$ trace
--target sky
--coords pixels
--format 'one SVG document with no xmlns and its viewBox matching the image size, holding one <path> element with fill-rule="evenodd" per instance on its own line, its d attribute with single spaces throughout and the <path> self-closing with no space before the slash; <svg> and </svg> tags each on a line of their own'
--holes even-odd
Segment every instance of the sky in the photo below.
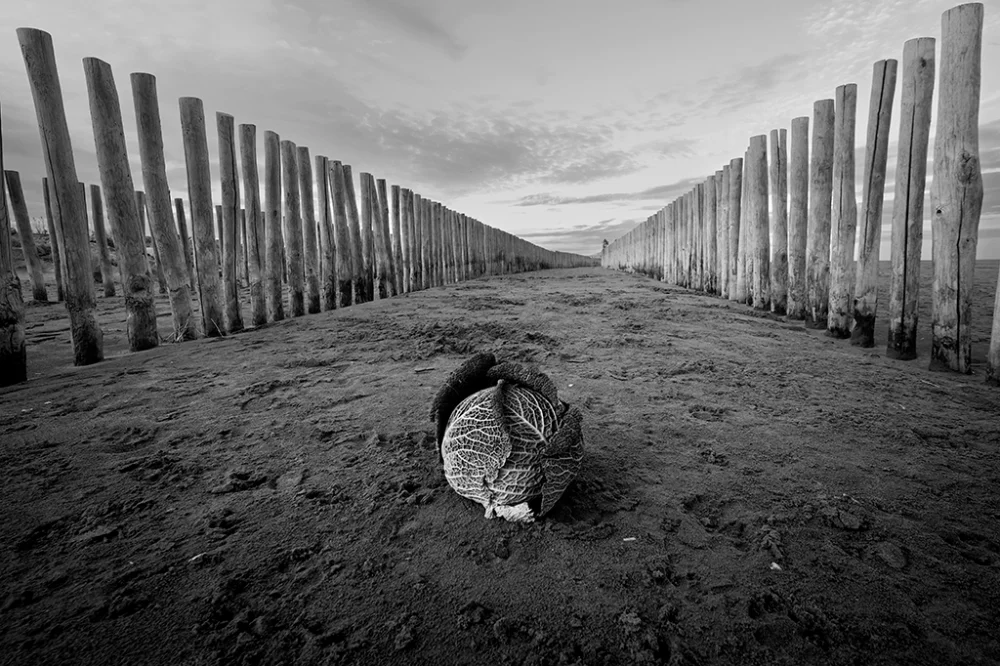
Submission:
<svg viewBox="0 0 1000 666">
<path fill-rule="evenodd" d="M 110 63 L 117 83 L 136 188 L 142 187 L 129 73 L 144 72 L 156 75 L 171 196 L 187 197 L 178 98 L 190 95 L 204 100 L 214 179 L 219 176 L 215 111 L 257 126 L 259 161 L 263 160 L 262 135 L 265 130 L 381 178 L 547 248 L 590 255 L 599 253 L 602 240 L 618 238 L 735 157 L 742 157 L 751 136 L 790 126 L 791 118 L 811 115 L 815 100 L 832 98 L 838 84 L 857 83 L 857 197 L 859 201 L 873 62 L 902 56 L 903 42 L 914 37 L 940 37 L 942 12 L 958 4 L 953 0 L 620 0 L 89 0 L 24 0 L 1 3 L 0 78 L 5 167 L 20 171 L 32 215 L 42 215 L 41 179 L 44 171 L 34 106 L 14 28 L 32 26 L 52 34 L 79 178 L 86 183 L 100 183 L 81 59 L 94 56 Z M 985 190 L 978 258 L 1000 258 L 1000 0 L 986 0 L 983 40 L 980 148 Z M 881 253 L 887 259 L 900 96 L 897 82 Z M 930 206 L 926 207 L 924 259 L 930 258 Z"/>
</svg>

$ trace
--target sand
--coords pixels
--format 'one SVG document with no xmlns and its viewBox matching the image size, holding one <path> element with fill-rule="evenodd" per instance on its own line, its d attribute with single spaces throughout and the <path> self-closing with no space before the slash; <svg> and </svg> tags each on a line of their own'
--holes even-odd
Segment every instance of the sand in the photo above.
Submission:
<svg viewBox="0 0 1000 666">
<path fill-rule="evenodd" d="M 0 663 L 28 664 L 1000 664 L 1000 391 L 983 385 L 981 358 L 974 376 L 928 372 L 926 354 L 912 363 L 887 360 L 882 346 L 867 350 L 738 305 L 627 274 L 580 268 L 485 279 L 288 321 L 221 339 L 172 344 L 134 355 L 125 352 L 120 298 L 99 300 L 109 360 L 74 369 L 63 305 L 29 305 L 29 383 L 0 390 L 0 533 Z M 454 494 L 443 479 L 428 412 L 434 394 L 452 368 L 481 349 L 537 366 L 555 380 L 561 397 L 583 409 L 586 455 L 580 476 L 549 516 L 529 526 L 484 520 L 481 507 Z M 161 327 L 170 330 L 165 297 L 161 297 Z"/>
</svg>

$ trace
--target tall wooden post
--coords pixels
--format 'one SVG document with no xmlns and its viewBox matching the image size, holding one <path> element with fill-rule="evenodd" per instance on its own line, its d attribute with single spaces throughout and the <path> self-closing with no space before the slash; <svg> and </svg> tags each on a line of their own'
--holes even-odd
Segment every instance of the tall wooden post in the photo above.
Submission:
<svg viewBox="0 0 1000 666">
<path fill-rule="evenodd" d="M 995 386 L 1000 386 L 1000 272 L 998 272 L 998 281 L 995 296 L 990 343 L 987 354 L 986 365 L 986 375 L 985 380 L 987 384 Z"/>
<path fill-rule="evenodd" d="M 321 155 L 315 156 L 314 185 L 317 207 L 321 257 L 322 257 L 320 278 L 322 289 L 322 299 L 323 310 L 327 311 L 336 309 L 337 278 L 336 244 L 330 193 L 328 183 L 328 173 L 329 169 L 328 158 Z"/>
<path fill-rule="evenodd" d="M 717 230 L 717 210 L 716 181 L 714 175 L 707 178 L 703 188 L 705 199 L 705 221 L 706 249 L 705 258 L 707 281 L 705 288 L 706 292 L 713 294 L 717 293 L 718 287 L 718 260 L 717 251 L 718 247 Z"/>
<path fill-rule="evenodd" d="M 47 177 L 43 177 L 43 201 L 50 247 L 50 255 L 53 263 L 54 279 L 57 293 L 56 300 L 63 301 L 65 292 L 62 267 L 64 263 L 59 237 L 60 235 L 56 225 L 51 203 L 50 189 Z"/>
<path fill-rule="evenodd" d="M 158 263 L 167 283 L 173 319 L 174 338 L 178 340 L 194 340 L 198 335 L 192 307 L 188 272 L 185 265 L 174 222 L 169 186 L 167 180 L 157 91 L 155 77 L 149 74 L 132 73 L 131 80 L 137 125 L 143 181 L 146 193 L 150 225 L 155 248 L 159 251 Z"/>
<path fill-rule="evenodd" d="M 750 172 L 752 176 L 748 189 L 750 213 L 749 220 L 754 230 L 753 267 L 753 305 L 755 309 L 770 309 L 770 255 L 768 197 L 769 187 L 767 153 L 767 135 L 751 136 L 749 153 L 752 164 Z"/>
<path fill-rule="evenodd" d="M 12 210 L 22 250 L 31 280 L 33 299 L 37 302 L 49 302 L 44 279 L 44 267 L 37 251 L 34 241 L 34 236 L 18 171 L 4 171 L 3 174 L 10 199 L 10 209 L 4 208 L 4 212 L 9 217 Z M 102 265 L 102 276 L 105 271 Z M 112 282 L 112 296 L 113 294 L 113 280 Z"/>
<path fill-rule="evenodd" d="M 368 252 L 370 245 L 370 238 L 366 241 L 366 236 L 359 213 L 351 166 L 346 164 L 342 166 L 346 207 L 349 221 L 351 252 L 352 256 L 354 300 L 356 304 L 368 302 L 374 299 L 374 286 L 372 264 Z"/>
<path fill-rule="evenodd" d="M 951 370 L 963 373 L 971 373 L 972 322 L 971 318 L 978 232 L 984 193 L 979 155 L 979 108 L 980 104 L 983 7 L 982 3 L 970 3 L 957 6 L 943 13 L 937 123 L 934 147 L 934 174 L 931 191 L 934 274 L 932 285 L 932 343 L 930 365 L 931 370 Z"/>
<path fill-rule="evenodd" d="M 387 298 L 391 295 L 389 284 L 388 266 L 385 243 L 382 234 L 381 205 L 376 187 L 376 182 L 371 173 L 359 173 L 362 198 L 362 226 L 371 230 L 374 255 L 373 269 L 374 273 L 374 295 L 380 300 Z"/>
<path fill-rule="evenodd" d="M 320 313 L 320 270 L 313 183 L 312 164 L 308 147 L 300 146 L 297 148 L 298 160 L 299 189 L 304 256 L 304 272 L 306 305 L 308 314 Z"/>
<path fill-rule="evenodd" d="M 155 305 L 145 248 L 145 242 L 134 195 L 134 187 L 123 129 L 119 99 L 110 64 L 94 58 L 86 58 L 83 63 L 87 86 L 98 163 L 109 221 L 115 241 L 126 314 L 126 332 L 131 352 L 156 347 L 159 343 Z M 49 184 L 45 180 L 43 187 L 48 217 Z"/>
<path fill-rule="evenodd" d="M 285 316 L 284 311 L 282 279 L 283 273 L 283 237 L 281 225 L 281 189 L 282 185 L 280 147 L 280 135 L 267 129 L 264 133 L 265 160 L 264 191 L 265 246 L 266 250 L 264 287 L 268 318 L 272 322 L 284 320 Z"/>
<path fill-rule="evenodd" d="M 395 253 L 391 234 L 390 207 L 388 196 L 388 187 L 385 179 L 376 179 L 376 187 L 378 194 L 382 240 L 385 248 L 387 272 L 384 279 L 388 293 L 392 296 L 397 295 Z"/>
<path fill-rule="evenodd" d="M 53 194 L 52 201 L 56 223 L 61 227 L 64 242 L 63 253 L 66 263 L 66 304 L 70 319 L 75 365 L 87 365 L 103 360 L 103 334 L 97 322 L 94 310 L 96 306 L 89 243 L 89 234 L 85 220 L 85 202 L 81 201 L 79 185 L 51 37 L 46 31 L 18 27 L 17 32 L 34 102 L 46 168 Z"/>
<path fill-rule="evenodd" d="M 827 328 L 829 300 L 831 220 L 832 209 L 834 134 L 834 121 L 835 107 L 833 98 L 814 102 L 813 130 L 810 171 L 809 214 L 807 234 L 806 265 L 806 304 L 805 323 L 808 328 L 823 329 Z"/>
<path fill-rule="evenodd" d="M 177 224 L 181 242 L 185 265 L 189 276 L 189 285 L 192 293 L 196 292 L 198 285 L 192 252 L 192 246 L 188 230 L 185 211 L 182 198 L 176 196 L 174 203 L 175 216 Z"/>
<path fill-rule="evenodd" d="M 427 289 L 434 286 L 433 265 L 432 250 L 433 246 L 431 212 L 431 202 L 427 199 L 421 198 L 420 214 L 421 220 L 421 254 L 422 276 L 422 288 Z"/>
<path fill-rule="evenodd" d="M 337 267 L 337 291 L 336 302 L 338 308 L 351 306 L 353 293 L 354 263 L 352 234 L 347 214 L 347 194 L 343 166 L 340 161 L 330 161 L 329 166 L 330 187 L 333 197 L 334 228 L 336 241 Z"/>
<path fill-rule="evenodd" d="M 295 144 L 288 140 L 281 140 L 282 181 L 284 198 L 283 227 L 288 284 L 290 291 L 290 304 L 291 316 L 296 317 L 305 315 L 305 301 L 304 284 L 305 276 L 303 264 L 303 237 L 299 191 L 298 158 Z"/>
<path fill-rule="evenodd" d="M 27 362 L 23 299 L 20 282 L 15 268 L 9 209 L 7 205 L 5 178 L 0 178 L 0 386 L 7 386 L 27 381 Z M 0 118 L 0 173 L 4 173 L 2 118 Z"/>
<path fill-rule="evenodd" d="M 222 204 L 214 205 L 215 213 L 215 229 L 216 239 L 214 245 L 216 260 L 221 271 L 224 261 L 222 251 L 222 243 L 224 234 L 223 227 L 223 219 Z"/>
<path fill-rule="evenodd" d="M 787 305 L 788 262 L 787 185 L 787 129 L 770 131 L 770 146 L 771 152 L 769 182 L 771 198 L 771 226 L 770 241 L 771 245 L 770 280 L 771 311 L 780 314 L 785 314 Z"/>
<path fill-rule="evenodd" d="M 239 174 L 237 159 L 234 116 L 226 113 L 216 112 L 220 168 L 222 223 L 222 234 L 220 238 L 223 259 L 222 268 L 222 276 L 225 298 L 225 310 L 227 331 L 231 333 L 242 331 L 244 327 L 239 298 L 239 268 L 240 260 L 238 227 L 240 219 Z"/>
<path fill-rule="evenodd" d="M 752 257 L 750 252 L 752 237 L 748 193 L 751 188 L 752 176 L 752 166 L 748 149 L 744 154 L 743 163 L 744 169 L 741 192 L 739 234 L 738 242 L 739 246 L 737 269 L 737 302 L 746 304 L 751 296 L 752 282 Z"/>
<path fill-rule="evenodd" d="M 742 180 L 743 158 L 735 158 L 730 161 L 729 167 L 730 176 L 728 214 L 728 250 L 729 254 L 728 263 L 730 273 L 728 279 L 729 291 L 728 296 L 729 300 L 739 301 L 738 276 L 741 207 L 742 197 Z"/>
<path fill-rule="evenodd" d="M 179 102 L 194 247 L 199 284 L 199 294 L 202 318 L 202 328 L 206 336 L 216 337 L 224 335 L 224 314 L 221 304 L 221 289 L 216 251 L 213 215 L 212 187 L 204 109 L 202 100 L 192 97 L 181 97 Z"/>
<path fill-rule="evenodd" d="M 261 327 L 267 323 L 267 312 L 264 283 L 264 259 L 266 251 L 264 240 L 260 235 L 258 221 L 261 216 L 260 188 L 257 158 L 256 135 L 256 126 L 252 124 L 239 124 L 240 151 L 243 185 L 243 197 L 247 220 L 246 246 L 250 304 L 250 318 L 252 327 Z"/>
<path fill-rule="evenodd" d="M 423 250 L 424 242 L 423 215 L 423 198 L 418 193 L 413 193 L 413 244 L 412 261 L 411 265 L 413 285 L 411 290 L 416 291 L 425 289 L 424 282 Z"/>
<path fill-rule="evenodd" d="M 837 338 L 846 338 L 850 336 L 852 308 L 851 295 L 853 291 L 854 267 L 854 251 L 857 222 L 857 206 L 855 194 L 855 141 L 857 90 L 857 84 L 848 84 L 837 87 L 836 92 L 832 207 L 831 228 L 831 274 L 827 334 Z"/>
<path fill-rule="evenodd" d="M 788 277 L 786 311 L 787 317 L 792 320 L 801 320 L 805 318 L 807 301 L 806 282 L 807 229 L 808 213 L 809 171 L 809 117 L 805 116 L 792 119 L 788 165 L 789 210 L 788 219 Z"/>
<path fill-rule="evenodd" d="M 412 230 L 410 222 L 411 191 L 405 188 L 400 189 L 397 197 L 396 186 L 393 187 L 394 206 L 398 201 L 399 207 L 398 214 L 400 254 L 397 266 L 400 293 L 407 293 L 411 291 L 411 258 L 410 251 L 412 244 Z M 398 220 L 394 219 L 392 223 L 396 224 Z"/>
<path fill-rule="evenodd" d="M 873 347 L 877 299 L 882 222 L 882 213 L 885 185 L 891 117 L 896 82 L 897 60 L 877 61 L 873 66 L 873 79 L 868 118 L 864 172 L 859 254 L 855 278 L 853 319 L 850 343 L 864 347 Z"/>
<path fill-rule="evenodd" d="M 114 279 L 114 271 L 109 250 L 105 224 L 103 202 L 99 185 L 91 184 L 91 208 L 95 237 L 98 247 L 100 264 L 101 262 L 104 293 L 105 297 L 114 297 L 116 293 Z"/>
</svg>

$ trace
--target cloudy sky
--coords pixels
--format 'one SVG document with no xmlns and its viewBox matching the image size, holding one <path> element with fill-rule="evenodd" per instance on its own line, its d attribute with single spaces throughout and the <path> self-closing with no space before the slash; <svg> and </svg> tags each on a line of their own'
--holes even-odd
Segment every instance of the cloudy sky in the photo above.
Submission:
<svg viewBox="0 0 1000 666">
<path fill-rule="evenodd" d="M 621 235 L 745 150 L 750 136 L 789 126 L 793 116 L 811 116 L 813 101 L 832 97 L 837 84 L 858 84 L 857 140 L 863 152 L 873 62 L 883 58 L 900 58 L 905 40 L 925 36 L 940 38 L 941 13 L 957 3 L 953 0 L 779 0 L 708 2 L 689 0 L 166 0 L 27 0 L 0 3 L 0 23 L 8 32 L 0 44 L 0 92 L 7 168 L 20 170 L 34 214 L 41 214 L 40 180 L 44 171 L 33 104 L 14 28 L 36 27 L 52 33 L 80 179 L 99 184 L 82 61 L 88 55 L 110 62 L 118 83 L 137 188 L 141 187 L 129 72 L 149 72 L 157 77 L 172 195 L 187 196 L 177 98 L 190 95 L 204 99 L 213 161 L 217 152 L 214 113 L 220 110 L 264 130 L 388 180 L 548 248 L 593 255 L 603 240 Z M 980 120 L 982 161 L 986 190 L 978 256 L 1000 257 L 1000 0 L 986 0 Z M 899 101 L 897 89 L 890 168 L 894 165 Z M 888 216 L 882 254 L 888 256 Z"/>
</svg>

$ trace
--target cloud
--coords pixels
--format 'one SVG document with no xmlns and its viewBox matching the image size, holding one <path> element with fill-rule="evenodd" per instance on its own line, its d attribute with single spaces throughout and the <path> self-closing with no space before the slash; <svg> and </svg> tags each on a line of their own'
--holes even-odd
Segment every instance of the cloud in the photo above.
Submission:
<svg viewBox="0 0 1000 666">
<path fill-rule="evenodd" d="M 748 105 L 767 101 L 768 93 L 776 90 L 801 76 L 804 68 L 810 64 L 811 52 L 795 52 L 776 55 L 762 62 L 742 67 L 725 77 L 708 79 L 705 83 L 714 83 L 714 85 L 695 107 L 701 112 L 710 111 L 721 116 L 745 109 Z"/>
<path fill-rule="evenodd" d="M 665 205 L 703 181 L 705 178 L 691 178 L 664 185 L 657 186 L 636 192 L 618 192 L 579 196 L 562 196 L 544 193 L 528 195 L 512 203 L 517 206 L 561 205 L 574 204 L 587 204 L 652 200 L 660 201 Z"/>
<path fill-rule="evenodd" d="M 612 241 L 630 231 L 640 222 L 645 221 L 635 218 L 626 219 L 610 218 L 589 224 L 577 225 L 570 229 L 564 228 L 557 228 L 519 232 L 517 235 L 543 247 L 586 255 L 600 254 L 603 240 Z"/>
<path fill-rule="evenodd" d="M 416 3 L 408 3 L 398 0 L 351 0 L 354 4 L 371 12 L 387 23 L 419 40 L 443 51 L 453 58 L 460 59 L 466 52 L 469 47 L 423 10 L 417 7 Z"/>
</svg>

